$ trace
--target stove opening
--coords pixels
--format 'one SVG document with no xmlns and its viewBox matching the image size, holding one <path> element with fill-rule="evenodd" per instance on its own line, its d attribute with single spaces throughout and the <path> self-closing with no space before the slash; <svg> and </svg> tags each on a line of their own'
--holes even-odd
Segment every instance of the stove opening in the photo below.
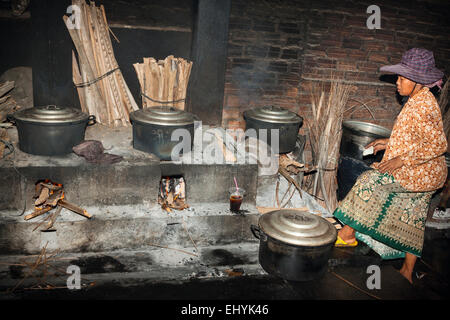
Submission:
<svg viewBox="0 0 450 320">
<path fill-rule="evenodd" d="M 161 177 L 159 188 L 158 198 L 158 202 L 165 211 L 169 212 L 173 209 L 178 210 L 183 210 L 189 207 L 186 200 L 186 183 L 184 177 L 181 175 L 175 175 L 173 176 L 165 176 Z"/>
</svg>

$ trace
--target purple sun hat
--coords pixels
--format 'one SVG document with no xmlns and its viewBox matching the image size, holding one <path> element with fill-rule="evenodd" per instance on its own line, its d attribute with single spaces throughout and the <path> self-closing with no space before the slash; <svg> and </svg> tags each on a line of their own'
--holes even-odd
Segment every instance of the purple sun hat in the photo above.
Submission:
<svg viewBox="0 0 450 320">
<path fill-rule="evenodd" d="M 423 48 L 412 48 L 404 53 L 399 64 L 380 67 L 380 71 L 391 72 L 402 76 L 420 84 L 427 85 L 435 83 L 444 77 L 444 73 L 436 68 L 434 57 L 432 52 Z"/>
</svg>

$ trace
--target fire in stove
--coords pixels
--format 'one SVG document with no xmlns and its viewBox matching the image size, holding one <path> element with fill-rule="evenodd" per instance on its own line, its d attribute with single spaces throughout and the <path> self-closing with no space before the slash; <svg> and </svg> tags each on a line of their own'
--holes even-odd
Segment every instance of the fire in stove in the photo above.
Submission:
<svg viewBox="0 0 450 320">
<path fill-rule="evenodd" d="M 51 231 L 57 217 L 63 208 L 67 209 L 83 216 L 89 219 L 93 217 L 85 210 L 69 202 L 65 198 L 65 193 L 62 184 L 52 182 L 48 179 L 38 181 L 35 185 L 34 203 L 35 207 L 33 212 L 24 217 L 25 220 L 29 220 L 42 215 L 56 208 L 54 212 L 46 217 L 38 226 L 38 227 L 47 220 L 49 220 L 46 227 L 40 231 Z"/>
<path fill-rule="evenodd" d="M 171 209 L 179 210 L 183 210 L 190 207 L 186 202 L 185 181 L 183 177 L 163 177 L 160 182 L 160 185 L 158 197 L 158 202 L 164 210 L 171 213 Z"/>
</svg>

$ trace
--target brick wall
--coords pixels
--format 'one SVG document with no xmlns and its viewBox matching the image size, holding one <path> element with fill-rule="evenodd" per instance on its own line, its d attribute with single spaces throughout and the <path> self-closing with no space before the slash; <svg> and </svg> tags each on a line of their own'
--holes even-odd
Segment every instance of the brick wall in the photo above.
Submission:
<svg viewBox="0 0 450 320">
<path fill-rule="evenodd" d="M 390 128 L 401 107 L 395 92 L 395 85 L 387 81 L 396 81 L 395 77 L 382 77 L 378 69 L 383 65 L 399 63 L 403 52 L 412 47 L 424 47 L 434 52 L 437 66 L 448 75 L 450 71 L 450 29 L 447 14 L 450 4 L 436 4 L 431 1 L 356 1 L 233 0 L 230 18 L 226 78 L 223 117 L 223 126 L 227 128 L 245 128 L 242 112 L 253 107 L 271 104 L 287 108 L 307 118 L 311 115 L 310 104 L 310 86 L 313 82 L 329 80 L 331 74 L 356 86 L 356 91 L 351 97 L 348 107 L 357 106 L 345 114 L 346 118 L 372 122 Z M 381 10 L 381 30 L 369 30 L 366 26 L 366 21 L 370 14 L 366 13 L 367 6 L 377 4 Z M 364 102 L 370 111 L 362 107 Z"/>
</svg>

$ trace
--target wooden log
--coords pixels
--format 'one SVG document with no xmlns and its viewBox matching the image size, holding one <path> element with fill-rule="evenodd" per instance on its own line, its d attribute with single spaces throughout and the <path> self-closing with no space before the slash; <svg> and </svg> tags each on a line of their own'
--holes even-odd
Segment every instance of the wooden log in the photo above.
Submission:
<svg viewBox="0 0 450 320">
<path fill-rule="evenodd" d="M 38 206 L 42 204 L 48 200 L 50 194 L 50 190 L 48 188 L 44 187 L 43 187 L 40 192 L 40 193 L 39 197 L 35 200 L 35 206 Z"/>
</svg>

